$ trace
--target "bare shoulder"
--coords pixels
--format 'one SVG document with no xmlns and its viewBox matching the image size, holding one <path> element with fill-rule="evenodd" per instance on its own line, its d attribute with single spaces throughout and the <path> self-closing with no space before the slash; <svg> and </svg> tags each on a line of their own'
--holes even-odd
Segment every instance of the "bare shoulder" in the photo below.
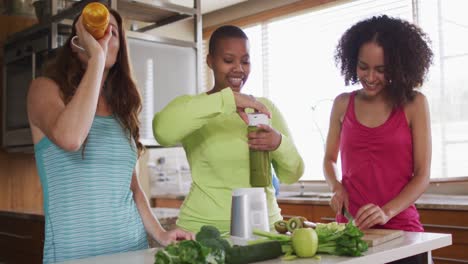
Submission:
<svg viewBox="0 0 468 264">
<path fill-rule="evenodd" d="M 38 77 L 32 81 L 30 85 L 29 92 L 35 92 L 39 90 L 39 91 L 43 92 L 47 90 L 57 90 L 58 92 L 58 84 L 53 80 L 49 78 L 45 77 Z"/>
<path fill-rule="evenodd" d="M 64 103 L 61 94 L 60 88 L 56 82 L 49 78 L 43 77 L 39 77 L 32 81 L 29 88 L 27 97 L 27 101 L 29 117 L 34 120 L 36 116 L 49 111 L 56 108 L 56 106 L 63 106 Z"/>
<path fill-rule="evenodd" d="M 334 101 L 334 104 L 341 107 L 347 107 L 348 103 L 349 103 L 349 99 L 351 95 L 351 93 L 342 93 L 336 97 Z"/>
<path fill-rule="evenodd" d="M 418 120 L 422 117 L 429 117 L 429 109 L 428 102 L 426 97 L 423 93 L 416 91 L 413 100 L 410 102 L 404 107 L 405 113 L 407 116 L 409 123 L 412 124 L 414 120 Z"/>
<path fill-rule="evenodd" d="M 44 99 L 44 97 L 48 97 L 48 95 L 60 95 L 60 91 L 59 87 L 57 83 L 51 79 L 46 77 L 38 77 L 31 82 L 28 93 L 28 99 L 33 99 L 38 97 Z"/>
<path fill-rule="evenodd" d="M 333 105 L 333 114 L 340 117 L 340 120 L 342 120 L 348 106 L 351 94 L 352 93 L 341 93 L 341 94 L 337 96 L 334 100 Z"/>
<path fill-rule="evenodd" d="M 422 111 L 426 111 L 424 110 L 428 108 L 428 102 L 426 96 L 422 93 L 418 91 L 416 91 L 413 100 L 410 102 L 405 106 L 406 110 L 408 113 L 412 113 Z"/>
</svg>

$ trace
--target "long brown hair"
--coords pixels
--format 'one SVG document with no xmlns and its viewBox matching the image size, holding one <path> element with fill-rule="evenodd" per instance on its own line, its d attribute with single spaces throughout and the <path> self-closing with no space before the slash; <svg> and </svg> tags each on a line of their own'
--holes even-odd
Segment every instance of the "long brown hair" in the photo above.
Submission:
<svg viewBox="0 0 468 264">
<path fill-rule="evenodd" d="M 119 13 L 113 9 L 109 8 L 110 13 L 114 16 L 117 22 L 119 33 L 119 49 L 116 61 L 109 71 L 104 87 L 104 95 L 113 113 L 118 119 L 125 130 L 133 139 L 136 145 L 138 157 L 143 152 L 144 148 L 139 139 L 140 122 L 138 116 L 142 108 L 141 97 L 131 73 L 126 37 L 123 29 L 123 20 Z M 56 82 L 60 88 L 65 104 L 69 103 L 74 95 L 79 84 L 84 74 L 85 69 L 83 69 L 82 64 L 75 53 L 71 50 L 71 38 L 76 35 L 75 25 L 79 16 L 74 20 L 71 34 L 64 45 L 59 50 L 56 58 L 47 64 L 44 71 L 44 76 L 50 78 Z"/>
</svg>

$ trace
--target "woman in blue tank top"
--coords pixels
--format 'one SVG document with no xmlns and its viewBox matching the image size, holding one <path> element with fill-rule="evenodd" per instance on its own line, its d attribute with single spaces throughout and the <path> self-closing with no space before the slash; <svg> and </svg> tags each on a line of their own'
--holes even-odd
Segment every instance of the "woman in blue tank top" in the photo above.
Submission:
<svg viewBox="0 0 468 264">
<path fill-rule="evenodd" d="M 122 29 L 122 18 L 116 11 L 110 10 L 111 16 L 109 26 L 104 37 L 96 41 L 84 28 L 81 17 L 75 19 L 71 36 L 78 36 L 78 41 L 83 50 L 73 45 L 70 37 L 55 59 L 45 70 L 45 77 L 36 78 L 31 84 L 28 96 L 28 112 L 35 148 L 35 156 L 44 196 L 45 229 L 44 257 L 43 262 L 50 263 L 72 259 L 143 249 L 148 247 L 146 232 L 163 245 L 182 239 L 193 239 L 193 234 L 180 230 L 165 231 L 151 212 L 146 198 L 139 184 L 135 171 L 136 158 L 141 154 L 143 147 L 139 140 L 139 127 L 138 114 L 141 108 L 140 96 L 131 76 L 125 35 Z"/>
</svg>

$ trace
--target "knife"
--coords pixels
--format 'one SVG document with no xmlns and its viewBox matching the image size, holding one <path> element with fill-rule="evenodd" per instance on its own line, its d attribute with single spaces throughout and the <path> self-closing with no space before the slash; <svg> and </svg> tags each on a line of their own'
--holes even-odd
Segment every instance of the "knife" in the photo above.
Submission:
<svg viewBox="0 0 468 264">
<path fill-rule="evenodd" d="M 304 227 L 313 228 L 315 228 L 317 226 L 316 223 L 308 221 L 304 221 L 304 223 L 303 221 Z"/>
<path fill-rule="evenodd" d="M 353 222 L 354 225 L 354 220 L 353 216 L 349 213 L 347 209 L 343 206 L 342 209 L 342 214 L 349 220 L 347 221 Z"/>
</svg>

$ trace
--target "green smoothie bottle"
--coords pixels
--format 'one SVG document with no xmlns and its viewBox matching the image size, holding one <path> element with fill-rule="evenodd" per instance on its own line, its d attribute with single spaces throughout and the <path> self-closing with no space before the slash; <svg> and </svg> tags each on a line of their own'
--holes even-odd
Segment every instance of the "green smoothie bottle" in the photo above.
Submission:
<svg viewBox="0 0 468 264">
<path fill-rule="evenodd" d="M 252 187 L 266 187 L 271 185 L 272 178 L 270 162 L 269 151 L 260 151 L 251 149 L 249 150 L 250 164 L 250 183 Z M 248 132 L 257 131 L 260 129 L 256 125 L 262 124 L 269 125 L 269 120 L 266 114 L 253 113 L 255 114 L 248 114 L 249 124 L 248 128 Z"/>
</svg>

